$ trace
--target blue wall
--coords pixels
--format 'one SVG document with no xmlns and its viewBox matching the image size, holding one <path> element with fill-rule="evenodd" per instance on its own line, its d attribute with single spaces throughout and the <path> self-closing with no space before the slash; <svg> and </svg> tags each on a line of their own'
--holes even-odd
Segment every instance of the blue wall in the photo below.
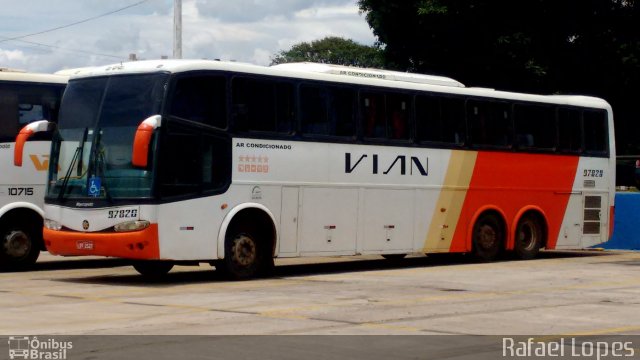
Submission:
<svg viewBox="0 0 640 360">
<path fill-rule="evenodd" d="M 614 230 L 613 237 L 607 242 L 597 246 L 607 249 L 623 249 L 640 250 L 640 193 L 616 193 L 615 204 L 615 209 Z"/>
</svg>

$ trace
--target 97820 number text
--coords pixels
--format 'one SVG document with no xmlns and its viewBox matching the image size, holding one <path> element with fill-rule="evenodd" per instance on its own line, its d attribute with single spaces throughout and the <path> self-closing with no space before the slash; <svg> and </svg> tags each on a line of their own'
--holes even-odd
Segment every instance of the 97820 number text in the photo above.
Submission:
<svg viewBox="0 0 640 360">
<path fill-rule="evenodd" d="M 126 210 L 112 210 L 108 211 L 108 218 L 111 219 L 132 218 L 137 218 L 138 214 L 138 210 L 136 209 L 130 209 Z"/>
</svg>

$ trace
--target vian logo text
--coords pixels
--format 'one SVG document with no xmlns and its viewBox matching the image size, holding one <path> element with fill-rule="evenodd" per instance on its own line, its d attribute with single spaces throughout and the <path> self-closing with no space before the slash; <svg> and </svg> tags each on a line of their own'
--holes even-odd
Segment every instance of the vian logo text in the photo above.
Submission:
<svg viewBox="0 0 640 360">
<path fill-rule="evenodd" d="M 351 153 L 345 153 L 345 173 L 349 174 L 359 167 L 368 168 L 373 175 L 380 174 L 386 175 L 391 174 L 410 175 L 419 174 L 422 176 L 428 176 L 429 170 L 429 158 L 422 161 L 417 157 L 401 155 L 397 155 L 392 161 L 382 161 L 378 154 L 365 154 L 353 156 Z"/>
</svg>

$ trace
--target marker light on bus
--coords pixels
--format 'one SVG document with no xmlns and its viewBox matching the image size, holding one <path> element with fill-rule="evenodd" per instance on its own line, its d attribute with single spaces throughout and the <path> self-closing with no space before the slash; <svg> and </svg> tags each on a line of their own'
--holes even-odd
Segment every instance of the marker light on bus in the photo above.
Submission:
<svg viewBox="0 0 640 360">
<path fill-rule="evenodd" d="M 44 225 L 47 229 L 56 231 L 60 231 L 62 229 L 62 225 L 59 223 L 53 220 L 47 219 L 44 220 Z"/>
<path fill-rule="evenodd" d="M 135 221 L 130 221 L 118 224 L 114 226 L 114 230 L 117 232 L 128 232 L 141 230 L 146 228 L 150 225 L 149 221 L 137 220 Z"/>
<path fill-rule="evenodd" d="M 28 124 L 22 128 L 16 138 L 14 152 L 14 165 L 17 167 L 21 167 L 22 165 L 24 146 L 27 140 L 34 134 L 39 132 L 43 132 L 52 131 L 55 125 L 55 123 L 44 120 L 40 120 Z"/>
</svg>

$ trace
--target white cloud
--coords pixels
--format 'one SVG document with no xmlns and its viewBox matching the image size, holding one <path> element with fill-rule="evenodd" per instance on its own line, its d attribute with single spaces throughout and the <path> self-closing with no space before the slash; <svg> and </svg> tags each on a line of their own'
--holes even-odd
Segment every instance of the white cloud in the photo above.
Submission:
<svg viewBox="0 0 640 360">
<path fill-rule="evenodd" d="M 271 59 L 272 58 L 274 54 L 270 51 L 265 49 L 263 49 L 257 48 L 259 49 L 255 49 L 252 57 L 251 60 L 252 63 L 261 64 L 266 64 L 270 63 Z"/>
<path fill-rule="evenodd" d="M 24 0 L 20 2 L 0 0 L 0 7 L 12 9 L 0 15 L 0 21 L 3 25 L 0 34 L 0 67 L 19 67 L 30 71 L 51 72 L 64 68 L 106 64 L 127 59 L 129 53 L 137 53 L 139 58 L 151 59 L 172 54 L 173 24 L 173 0 L 152 0 L 131 9 L 71 27 L 23 39 L 28 41 L 53 45 L 58 48 L 50 48 L 22 42 L 3 42 L 1 38 L 23 35 L 66 24 L 98 15 L 132 4 L 136 0 L 84 0 L 80 3 L 76 0 Z M 315 40 L 328 36 L 341 36 L 365 44 L 373 44 L 375 39 L 364 18 L 359 14 L 355 0 L 183 0 L 183 58 L 217 58 L 268 65 L 272 56 L 298 42 Z M 112 55 L 117 57 L 106 57 L 101 55 Z"/>
<path fill-rule="evenodd" d="M 11 62 L 20 63 L 25 61 L 26 59 L 25 53 L 19 50 L 6 50 L 0 49 L 0 64 L 6 62 Z"/>
<path fill-rule="evenodd" d="M 336 19 L 341 17 L 350 18 L 355 14 L 357 14 L 359 10 L 357 6 L 353 5 L 354 6 L 336 6 L 317 8 L 309 8 L 298 11 L 294 15 L 296 19 L 305 20 L 334 19 Z"/>
</svg>

